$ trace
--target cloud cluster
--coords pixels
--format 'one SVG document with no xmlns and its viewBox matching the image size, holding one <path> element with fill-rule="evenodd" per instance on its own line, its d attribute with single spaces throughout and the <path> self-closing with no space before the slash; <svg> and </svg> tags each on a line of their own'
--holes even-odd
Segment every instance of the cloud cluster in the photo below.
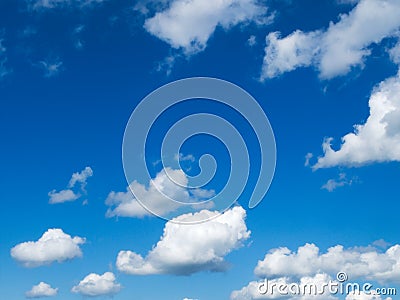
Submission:
<svg viewBox="0 0 400 300">
<path fill-rule="evenodd" d="M 293 276 L 297 277 L 308 276 L 318 273 L 325 273 L 333 275 L 339 272 L 346 272 L 350 278 L 354 279 L 359 278 L 364 278 L 381 282 L 393 282 L 400 283 L 400 245 L 394 245 L 382 253 L 373 247 L 361 248 L 354 248 L 346 249 L 340 245 L 329 248 L 326 253 L 320 253 L 319 248 L 313 244 L 306 244 L 293 252 L 285 247 L 274 249 L 267 253 L 264 259 L 258 262 L 255 270 L 255 274 L 260 277 L 272 277 Z"/>
<path fill-rule="evenodd" d="M 246 211 L 241 207 L 234 207 L 221 215 L 217 218 L 210 219 L 219 213 L 206 210 L 192 214 L 185 214 L 180 216 L 173 220 L 166 223 L 163 234 L 159 242 L 148 253 L 146 257 L 131 251 L 120 251 L 117 258 L 116 265 L 119 271 L 129 274 L 141 275 L 158 274 L 165 274 L 188 275 L 196 272 L 205 271 L 221 271 L 227 268 L 227 264 L 224 260 L 224 256 L 243 245 L 250 235 L 245 223 Z M 175 223 L 181 221 L 195 221 L 198 220 L 212 219 L 210 221 L 194 225 L 184 225 Z"/>
<path fill-rule="evenodd" d="M 74 201 L 80 198 L 81 194 L 77 191 L 75 191 L 77 183 L 81 184 L 79 188 L 81 192 L 86 193 L 86 189 L 85 188 L 87 183 L 87 179 L 93 176 L 93 171 L 90 167 L 86 167 L 85 169 L 80 172 L 73 173 L 70 180 L 68 185 L 68 189 L 66 189 L 59 191 L 53 190 L 48 193 L 49 199 L 49 204 L 54 204 L 67 202 Z"/>
<path fill-rule="evenodd" d="M 77 236 L 73 237 L 63 232 L 63 229 L 48 229 L 38 241 L 29 241 L 18 244 L 11 249 L 10 253 L 12 258 L 23 264 L 26 267 L 35 267 L 50 264 L 55 261 L 60 262 L 83 256 L 80 247 L 80 245 L 85 243 L 85 239 Z"/>
<path fill-rule="evenodd" d="M 176 170 L 169 168 L 165 168 L 157 174 L 155 178 L 150 182 L 148 187 L 135 181 L 128 187 L 126 192 L 116 192 L 112 191 L 108 196 L 105 202 L 109 207 L 106 213 L 107 217 L 121 216 L 122 217 L 141 217 L 151 215 L 137 200 L 131 192 L 132 190 L 139 198 L 141 203 L 145 205 L 147 209 L 156 214 L 162 216 L 177 209 L 183 205 L 182 203 L 192 203 L 212 197 L 216 193 L 212 190 L 197 189 L 190 191 L 185 187 L 188 183 L 188 179 L 185 173 L 181 170 Z"/>
<path fill-rule="evenodd" d="M 318 30 L 310 32 L 303 32 L 298 30 L 281 39 L 279 32 L 273 32 L 267 35 L 266 39 L 267 45 L 265 49 L 265 55 L 262 69 L 261 80 L 275 77 L 299 67 L 313 66 L 317 68 L 321 78 L 327 79 L 348 73 L 354 67 L 363 67 L 365 58 L 371 54 L 370 45 L 381 42 L 383 38 L 393 36 L 400 27 L 400 2 L 396 0 L 361 0 L 350 13 L 341 15 L 338 23 L 330 23 L 326 30 Z"/>
<path fill-rule="evenodd" d="M 118 293 L 121 289 L 121 285 L 118 283 L 116 281 L 115 275 L 111 272 L 106 272 L 101 275 L 93 273 L 87 275 L 84 279 L 80 281 L 78 285 L 75 286 L 70 290 L 74 293 L 78 293 L 84 296 L 94 297 L 97 296 L 112 296 Z"/>
<path fill-rule="evenodd" d="M 204 50 L 209 39 L 217 28 L 220 27 L 227 30 L 236 25 L 252 22 L 263 24 L 271 22 L 271 16 L 267 17 L 267 8 L 256 0 L 216 0 L 212 1 L 194 0 L 171 0 L 166 8 L 145 21 L 144 27 L 148 32 L 169 44 L 176 49 L 182 49 L 185 54 L 189 55 Z"/>
<path fill-rule="evenodd" d="M 58 288 L 53 288 L 48 284 L 44 282 L 40 282 L 39 284 L 32 287 L 31 290 L 27 291 L 24 295 L 28 298 L 38 298 L 47 297 L 56 296 L 58 292 Z"/>
<path fill-rule="evenodd" d="M 318 291 L 323 291 L 322 286 L 331 280 L 335 281 L 337 272 L 346 272 L 349 278 L 353 282 L 358 279 L 376 281 L 382 284 L 393 283 L 400 283 L 400 245 L 394 245 L 383 252 L 374 246 L 362 247 L 357 247 L 346 249 L 340 245 L 329 248 L 325 253 L 321 253 L 318 247 L 313 244 L 306 244 L 297 249 L 297 251 L 292 251 L 285 247 L 270 250 L 265 256 L 263 260 L 258 261 L 257 265 L 254 271 L 255 275 L 263 279 L 268 279 L 269 286 L 282 284 L 289 285 L 296 284 L 302 286 L 309 284 L 314 284 L 318 287 Z M 272 289 L 267 289 L 265 286 L 260 289 L 260 281 L 251 281 L 248 285 L 231 293 L 231 300 L 270 299 L 338 299 L 330 294 L 328 290 L 323 295 L 307 295 L 299 294 L 282 296 L 275 290 L 274 294 Z M 379 296 L 362 294 L 360 295 L 349 295 L 345 300 L 384 299 Z M 382 240 L 377 243 L 381 244 Z M 388 300 L 392 298 L 384 298 Z"/>
<path fill-rule="evenodd" d="M 365 124 L 354 126 L 354 132 L 347 134 L 341 138 L 342 142 L 338 150 L 333 150 L 331 144 L 333 138 L 326 138 L 322 146 L 323 148 L 323 154 L 318 160 L 313 169 L 325 168 L 337 166 L 359 166 L 371 163 L 377 162 L 400 161 L 400 72 L 395 76 L 387 79 L 380 83 L 373 91 L 369 101 L 370 114 Z"/>
</svg>

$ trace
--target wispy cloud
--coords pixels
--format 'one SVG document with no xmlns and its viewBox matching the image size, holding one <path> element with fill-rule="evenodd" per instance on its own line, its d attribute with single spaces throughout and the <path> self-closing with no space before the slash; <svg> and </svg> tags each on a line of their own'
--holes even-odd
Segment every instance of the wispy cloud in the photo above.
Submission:
<svg viewBox="0 0 400 300">
<path fill-rule="evenodd" d="M 67 187 L 69 188 L 59 191 L 53 190 L 48 193 L 49 199 L 49 204 L 54 204 L 68 202 L 78 200 L 81 196 L 81 192 L 85 194 L 87 193 L 86 191 L 87 179 L 93 176 L 93 171 L 90 167 L 86 167 L 85 169 L 80 172 L 73 173 Z M 87 200 L 85 200 L 85 201 L 87 205 Z M 76 185 L 79 184 L 79 187 Z"/>
<path fill-rule="evenodd" d="M 338 178 L 336 179 L 329 179 L 321 188 L 326 190 L 330 192 L 332 192 L 338 188 L 340 187 L 349 186 L 353 184 L 355 182 L 356 178 L 348 179 L 346 174 L 344 173 L 340 173 Z"/>
<path fill-rule="evenodd" d="M 53 77 L 59 74 L 61 71 L 63 67 L 63 62 L 58 58 L 54 58 L 56 59 L 51 59 L 43 60 L 38 62 L 37 65 L 39 67 L 44 71 L 43 76 L 47 78 Z"/>
</svg>

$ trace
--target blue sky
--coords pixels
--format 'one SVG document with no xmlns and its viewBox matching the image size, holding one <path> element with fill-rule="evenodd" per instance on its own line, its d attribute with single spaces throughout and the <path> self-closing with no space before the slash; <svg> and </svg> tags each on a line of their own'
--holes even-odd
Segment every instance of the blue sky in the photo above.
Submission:
<svg viewBox="0 0 400 300">
<path fill-rule="evenodd" d="M 288 283 L 318 282 L 322 279 L 335 279 L 338 271 L 346 272 L 352 282 L 372 282 L 375 287 L 396 287 L 400 293 L 400 241 L 398 221 L 398 178 L 400 155 L 400 83 L 398 72 L 400 61 L 400 6 L 397 0 L 268 1 L 238 0 L 208 2 L 197 0 L 128 1 L 110 0 L 6 0 L 0 2 L 0 115 L 2 145 L 0 154 L 2 196 L 0 251 L 0 280 L 2 299 L 40 298 L 79 299 L 88 296 L 121 299 L 271 299 L 268 295 L 257 294 L 256 283 L 265 278 Z M 173 124 L 186 116 L 197 113 L 215 114 L 232 123 L 245 141 L 251 164 L 249 179 L 242 194 L 226 201 L 236 203 L 219 217 L 198 225 L 181 225 L 154 216 L 143 209 L 127 188 L 121 154 L 125 128 L 132 113 L 142 99 L 159 87 L 176 80 L 198 76 L 218 78 L 230 82 L 247 91 L 265 111 L 274 132 L 277 152 L 275 175 L 267 194 L 257 207 L 249 209 L 248 205 L 259 174 L 261 149 L 267 146 L 259 144 L 252 128 L 254 122 L 220 103 L 196 99 L 171 107 L 158 119 L 148 137 L 144 155 L 154 186 L 137 178 L 136 190 L 144 188 L 142 201 L 151 208 L 159 207 L 158 189 L 169 190 L 178 201 L 198 201 L 200 194 L 212 200 L 229 181 L 231 149 L 215 138 L 199 135 L 187 140 L 171 157 L 180 156 L 182 171 L 159 162 L 163 137 Z M 212 153 L 217 163 L 216 177 L 196 194 L 172 185 L 165 179 L 168 168 L 183 182 L 200 172 L 199 157 Z M 180 217 L 188 220 L 213 218 L 218 215 L 211 205 L 202 211 Z M 395 299 L 399 296 L 324 296 L 315 299 Z M 288 299 L 309 299 L 294 296 Z"/>
</svg>

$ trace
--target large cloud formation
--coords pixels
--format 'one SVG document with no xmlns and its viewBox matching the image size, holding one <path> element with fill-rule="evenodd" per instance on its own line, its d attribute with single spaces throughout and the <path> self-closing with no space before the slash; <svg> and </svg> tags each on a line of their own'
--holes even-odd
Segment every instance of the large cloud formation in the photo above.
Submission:
<svg viewBox="0 0 400 300">
<path fill-rule="evenodd" d="M 325 139 L 323 146 L 323 154 L 318 160 L 313 169 L 332 167 L 340 165 L 345 166 L 359 166 L 375 162 L 400 161 L 400 72 L 395 76 L 387 79 L 380 83 L 373 91 L 369 101 L 369 105 L 370 111 L 369 116 L 365 124 L 354 126 L 354 132 L 347 134 L 341 138 L 342 142 L 339 149 L 335 151 L 331 146 L 332 138 Z"/>
<path fill-rule="evenodd" d="M 396 245 L 392 246 L 385 251 L 381 251 L 377 248 L 373 246 L 363 247 L 357 247 L 346 249 L 340 245 L 329 248 L 325 253 L 321 253 L 318 247 L 313 244 L 306 244 L 297 249 L 297 251 L 292 251 L 286 247 L 282 247 L 270 250 L 265 256 L 263 260 L 258 261 L 257 265 L 254 270 L 256 276 L 263 279 L 265 278 L 270 280 L 270 287 L 273 283 L 280 284 L 290 284 L 295 283 L 301 285 L 308 283 L 314 283 L 317 287 L 336 279 L 336 274 L 340 272 L 345 272 L 352 283 L 356 280 L 363 280 L 376 281 L 382 284 L 387 284 L 392 283 L 396 284 L 400 283 L 400 245 Z M 239 290 L 231 292 L 231 300 L 262 299 L 276 299 L 287 298 L 276 293 L 261 294 L 259 290 L 260 281 L 251 281 L 248 285 Z M 339 299 L 326 292 L 324 295 L 295 295 L 292 299 Z M 378 295 L 373 295 L 362 294 L 358 295 L 349 295 L 345 300 L 372 299 L 385 299 L 389 300 L 392 298 L 382 298 Z M 375 291 L 371 289 L 371 294 Z"/>
<path fill-rule="evenodd" d="M 212 1 L 194 0 L 172 0 L 167 2 L 168 4 L 166 8 L 145 21 L 144 27 L 148 32 L 171 45 L 172 48 L 181 49 L 187 54 L 192 54 L 204 50 L 210 37 L 218 26 L 226 30 L 236 25 L 252 22 L 264 24 L 270 22 L 272 18 L 267 16 L 267 8 L 256 0 L 216 0 Z"/>
<path fill-rule="evenodd" d="M 10 252 L 12 257 L 27 267 L 35 267 L 49 264 L 56 261 L 61 262 L 82 256 L 82 252 L 79 246 L 80 245 L 85 243 L 85 239 L 77 236 L 73 237 L 63 232 L 63 229 L 48 229 L 38 241 L 30 241 L 21 243 L 12 248 Z"/>
<path fill-rule="evenodd" d="M 400 2 L 396 0 L 361 0 L 350 13 L 341 15 L 337 23 L 330 23 L 326 30 L 318 30 L 310 32 L 304 32 L 297 30 L 288 36 L 281 38 L 279 32 L 269 33 L 266 38 L 267 43 L 261 77 L 262 80 L 272 78 L 300 67 L 313 66 L 317 68 L 321 78 L 327 79 L 348 73 L 354 67 L 363 67 L 365 58 L 371 54 L 370 46 L 375 43 L 379 43 L 386 37 L 394 36 L 400 27 Z"/>
<path fill-rule="evenodd" d="M 209 270 L 214 271 L 221 271 L 226 269 L 227 265 L 223 257 L 233 250 L 242 246 L 244 241 L 248 239 L 250 235 L 245 223 L 246 211 L 241 207 L 234 207 L 218 217 L 214 218 L 219 213 L 206 210 L 197 213 L 182 215 L 173 220 L 166 223 L 163 234 L 160 240 L 145 257 L 132 251 L 120 251 L 117 258 L 116 265 L 119 270 L 124 273 L 138 275 L 161 274 L 165 274 L 188 275 L 196 272 Z M 194 225 L 184 225 L 175 223 L 181 221 L 190 221 L 203 220 L 206 219 L 212 219 L 210 221 Z"/>
</svg>

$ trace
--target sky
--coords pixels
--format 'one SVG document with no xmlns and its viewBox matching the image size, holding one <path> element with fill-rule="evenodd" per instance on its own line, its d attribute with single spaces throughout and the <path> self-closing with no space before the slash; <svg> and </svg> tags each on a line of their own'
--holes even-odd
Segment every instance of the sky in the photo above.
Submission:
<svg viewBox="0 0 400 300">
<path fill-rule="evenodd" d="M 363 300 L 398 299 L 398 295 L 378 294 L 381 288 L 395 288 L 400 294 L 400 234 L 398 222 L 399 201 L 400 121 L 400 2 L 396 0 L 214 0 L 153 0 L 137 1 L 115 0 L 0 0 L 0 158 L 1 178 L 0 291 L 2 299 L 48 298 L 53 299 L 160 299 L 175 300 L 328 299 Z M 371 284 L 376 295 L 359 294 L 285 295 L 261 293 L 259 287 L 266 280 L 276 284 L 313 284 L 320 286 L 330 280 L 337 283 L 339 271 L 347 276 L 346 282 Z"/>
</svg>

